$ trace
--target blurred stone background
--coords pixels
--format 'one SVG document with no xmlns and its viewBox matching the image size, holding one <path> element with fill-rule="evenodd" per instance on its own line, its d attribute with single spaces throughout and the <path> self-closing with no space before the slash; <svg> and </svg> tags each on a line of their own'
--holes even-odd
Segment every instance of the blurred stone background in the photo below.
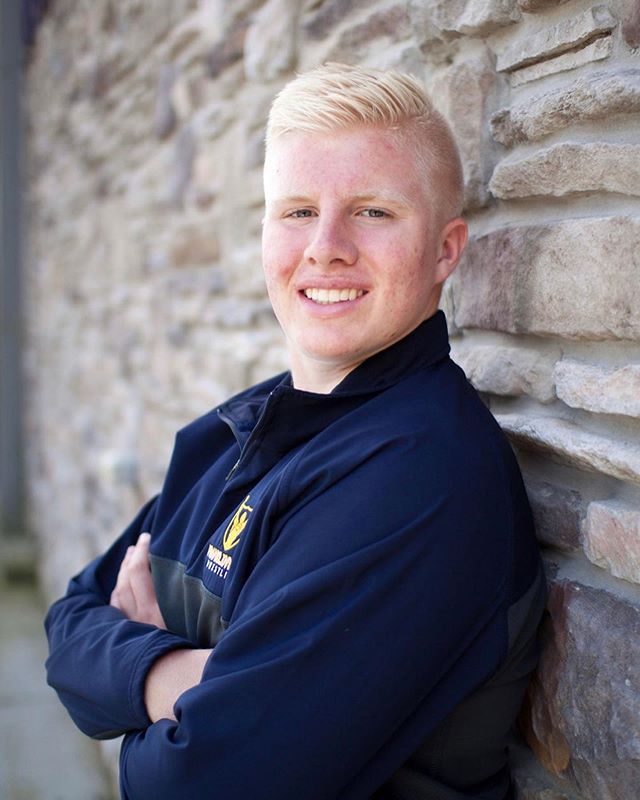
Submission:
<svg viewBox="0 0 640 800">
<path fill-rule="evenodd" d="M 23 265 L 26 477 L 28 528 L 36 537 L 40 578 L 47 600 L 62 593 L 69 575 L 106 547 L 146 498 L 158 490 L 177 428 L 247 385 L 286 368 L 283 343 L 265 295 L 260 267 L 261 173 L 265 120 L 272 97 L 294 74 L 329 60 L 405 69 L 420 79 L 451 123 L 463 153 L 471 244 L 443 299 L 453 337 L 454 356 L 480 391 L 517 449 L 534 509 L 551 583 L 543 658 L 522 719 L 528 747 L 515 748 L 520 800 L 632 800 L 640 795 L 640 3 L 635 0 L 409 0 L 54 0 L 37 30 L 26 70 L 26 239 Z"/>
</svg>

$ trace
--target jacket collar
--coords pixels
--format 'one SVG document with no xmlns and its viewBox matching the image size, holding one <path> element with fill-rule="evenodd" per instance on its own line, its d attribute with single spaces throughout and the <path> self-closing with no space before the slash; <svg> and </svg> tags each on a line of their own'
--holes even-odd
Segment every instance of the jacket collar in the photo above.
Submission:
<svg viewBox="0 0 640 800">
<path fill-rule="evenodd" d="M 258 446 L 266 447 L 274 453 L 288 450 L 319 432 L 334 420 L 356 407 L 367 396 L 376 394 L 394 385 L 415 372 L 445 359 L 450 351 L 445 314 L 439 311 L 404 338 L 366 360 L 343 379 L 330 394 L 318 394 L 295 389 L 292 385 L 290 373 L 283 373 L 233 397 L 218 409 L 219 416 L 232 430 L 243 452 L 241 460 L 251 455 L 244 450 L 254 451 Z"/>
<path fill-rule="evenodd" d="M 377 392 L 388 388 L 417 370 L 435 363 L 446 357 L 450 351 L 447 329 L 446 317 L 442 311 L 438 310 L 435 315 L 426 320 L 404 338 L 382 351 L 370 357 L 345 377 L 332 391 L 332 395 Z"/>
</svg>

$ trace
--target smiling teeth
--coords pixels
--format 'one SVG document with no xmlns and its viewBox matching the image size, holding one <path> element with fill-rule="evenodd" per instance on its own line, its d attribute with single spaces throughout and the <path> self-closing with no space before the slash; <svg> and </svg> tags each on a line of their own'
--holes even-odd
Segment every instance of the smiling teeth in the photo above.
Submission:
<svg viewBox="0 0 640 800">
<path fill-rule="evenodd" d="M 364 290 L 354 289 L 328 289 L 311 288 L 303 290 L 304 295 L 315 302 L 322 304 L 336 303 L 337 302 L 352 301 L 360 297 L 364 294 Z"/>
</svg>

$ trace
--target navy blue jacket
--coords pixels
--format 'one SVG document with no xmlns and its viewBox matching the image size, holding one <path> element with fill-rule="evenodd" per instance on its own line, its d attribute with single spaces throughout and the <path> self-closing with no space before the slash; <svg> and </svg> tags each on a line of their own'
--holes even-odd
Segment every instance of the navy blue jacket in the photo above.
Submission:
<svg viewBox="0 0 640 800">
<path fill-rule="evenodd" d="M 126 732 L 121 755 L 121 792 L 129 800 L 215 797 L 224 800 L 305 800 L 418 798 L 503 800 L 510 794 L 505 741 L 535 659 L 535 631 L 545 597 L 529 510 L 516 461 L 499 428 L 459 368 L 449 358 L 445 318 L 440 311 L 403 340 L 364 362 L 326 396 L 294 390 L 287 374 L 247 390 L 180 431 L 163 489 L 141 512 L 110 550 L 71 580 L 66 596 L 53 605 L 45 621 L 50 643 L 48 678 L 78 726 L 92 737 L 105 738 Z M 214 647 L 200 684 L 185 692 L 175 704 L 176 721 L 150 723 L 143 701 L 144 679 L 154 660 L 173 648 Z M 150 531 L 154 584 L 169 632 L 128 620 L 108 603 L 124 553 L 142 531 Z"/>
</svg>

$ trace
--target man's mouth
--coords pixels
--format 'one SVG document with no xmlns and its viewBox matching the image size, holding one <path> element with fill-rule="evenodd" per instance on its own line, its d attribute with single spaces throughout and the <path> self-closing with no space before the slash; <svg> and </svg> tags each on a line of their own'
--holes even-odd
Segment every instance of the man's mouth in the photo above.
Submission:
<svg viewBox="0 0 640 800">
<path fill-rule="evenodd" d="M 328 304 L 355 300 L 365 294 L 365 290 L 352 288 L 336 289 L 307 288 L 303 290 L 303 294 L 309 299 L 320 304 Z"/>
</svg>

